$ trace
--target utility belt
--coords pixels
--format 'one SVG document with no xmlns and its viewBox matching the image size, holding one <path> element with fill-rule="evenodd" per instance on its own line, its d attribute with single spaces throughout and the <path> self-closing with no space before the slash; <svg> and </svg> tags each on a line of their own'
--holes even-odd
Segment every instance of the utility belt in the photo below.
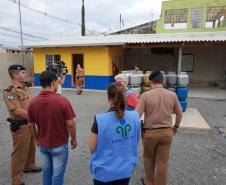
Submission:
<svg viewBox="0 0 226 185">
<path fill-rule="evenodd" d="M 165 127 L 151 128 L 145 128 L 143 127 L 144 125 L 142 120 L 141 125 L 141 135 L 143 139 L 143 137 L 145 132 L 148 131 L 159 130 L 164 129 L 168 129 L 172 127 Z"/>
<path fill-rule="evenodd" d="M 172 127 L 159 127 L 157 128 L 143 128 L 143 132 L 147 131 L 148 130 L 155 130 L 168 129 Z"/>
<path fill-rule="evenodd" d="M 10 124 L 10 130 L 13 132 L 17 132 L 15 131 L 19 130 L 20 126 L 28 124 L 28 121 L 26 119 L 20 120 L 16 120 L 11 118 L 7 118 L 7 120 Z"/>
</svg>

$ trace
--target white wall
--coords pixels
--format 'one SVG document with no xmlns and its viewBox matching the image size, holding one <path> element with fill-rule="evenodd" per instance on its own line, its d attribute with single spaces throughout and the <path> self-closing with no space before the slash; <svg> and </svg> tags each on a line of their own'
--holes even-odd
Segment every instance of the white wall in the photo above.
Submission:
<svg viewBox="0 0 226 185">
<path fill-rule="evenodd" d="M 196 83 L 210 83 L 220 81 L 226 81 L 226 47 L 224 48 L 187 48 L 183 49 L 183 54 L 194 54 L 194 68 L 193 72 L 189 73 L 190 75 L 191 82 Z"/>
<path fill-rule="evenodd" d="M 32 76 L 33 64 L 33 58 L 31 53 L 24 55 L 24 64 L 23 61 L 23 54 L 0 54 L 0 88 L 1 90 L 8 87 L 9 86 L 11 81 L 8 74 L 8 67 L 13 64 L 20 64 L 25 66 L 26 67 L 28 76 L 30 77 Z"/>
</svg>

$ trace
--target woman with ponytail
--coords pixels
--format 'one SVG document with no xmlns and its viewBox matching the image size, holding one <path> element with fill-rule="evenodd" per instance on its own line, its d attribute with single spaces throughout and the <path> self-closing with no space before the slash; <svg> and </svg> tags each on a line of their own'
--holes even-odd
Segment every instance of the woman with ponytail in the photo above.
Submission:
<svg viewBox="0 0 226 185">
<path fill-rule="evenodd" d="M 135 111 L 126 111 L 126 101 L 125 88 L 120 82 L 116 82 L 109 85 L 107 93 L 108 95 L 108 100 L 110 107 L 108 112 L 98 114 L 94 117 L 94 121 L 89 138 L 89 148 L 91 152 L 91 162 L 90 167 L 92 176 L 94 180 L 94 185 L 128 185 L 131 175 L 132 177 L 133 170 L 137 163 L 138 157 L 138 147 L 140 136 L 140 121 L 139 114 Z"/>
</svg>

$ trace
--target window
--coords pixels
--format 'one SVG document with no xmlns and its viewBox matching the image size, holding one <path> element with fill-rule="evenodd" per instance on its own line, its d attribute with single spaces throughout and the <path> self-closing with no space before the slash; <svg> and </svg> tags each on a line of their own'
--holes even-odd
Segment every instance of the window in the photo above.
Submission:
<svg viewBox="0 0 226 185">
<path fill-rule="evenodd" d="M 46 55 L 46 68 L 50 66 L 53 62 L 56 62 L 61 60 L 61 56 L 59 55 L 55 55 L 57 54 L 53 55 Z"/>
<path fill-rule="evenodd" d="M 207 10 L 206 15 L 207 13 L 206 24 L 206 28 L 213 28 L 226 27 L 226 7 L 208 7 Z"/>
<path fill-rule="evenodd" d="M 183 54 L 182 57 L 182 65 L 181 63 L 182 71 L 185 72 L 193 72 L 194 68 L 194 55 L 192 54 Z"/>
<path fill-rule="evenodd" d="M 165 29 L 186 29 L 187 27 L 187 23 L 188 9 L 177 9 L 173 10 L 166 10 L 165 13 Z"/>
<path fill-rule="evenodd" d="M 192 8 L 191 11 L 191 23 L 190 27 L 193 28 L 202 28 L 203 14 L 203 8 Z"/>
</svg>

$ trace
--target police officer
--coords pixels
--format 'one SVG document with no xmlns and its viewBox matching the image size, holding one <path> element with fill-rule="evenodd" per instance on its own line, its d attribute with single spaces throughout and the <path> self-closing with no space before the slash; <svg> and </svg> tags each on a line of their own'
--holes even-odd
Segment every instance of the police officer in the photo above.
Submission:
<svg viewBox="0 0 226 185">
<path fill-rule="evenodd" d="M 27 111 L 28 105 L 31 99 L 31 95 L 28 88 L 24 84 L 27 75 L 25 67 L 21 65 L 12 65 L 7 69 L 12 82 L 8 88 L 4 90 L 3 94 L 3 98 L 9 112 L 10 117 L 6 120 L 10 122 L 11 131 L 13 143 L 13 150 L 11 156 L 11 165 L 12 185 L 25 185 L 23 181 L 23 173 L 34 172 L 40 172 L 41 168 L 36 166 L 35 159 L 36 147 L 36 143 L 34 139 L 31 134 L 30 130 L 27 123 L 27 115 L 28 115 Z"/>
</svg>

